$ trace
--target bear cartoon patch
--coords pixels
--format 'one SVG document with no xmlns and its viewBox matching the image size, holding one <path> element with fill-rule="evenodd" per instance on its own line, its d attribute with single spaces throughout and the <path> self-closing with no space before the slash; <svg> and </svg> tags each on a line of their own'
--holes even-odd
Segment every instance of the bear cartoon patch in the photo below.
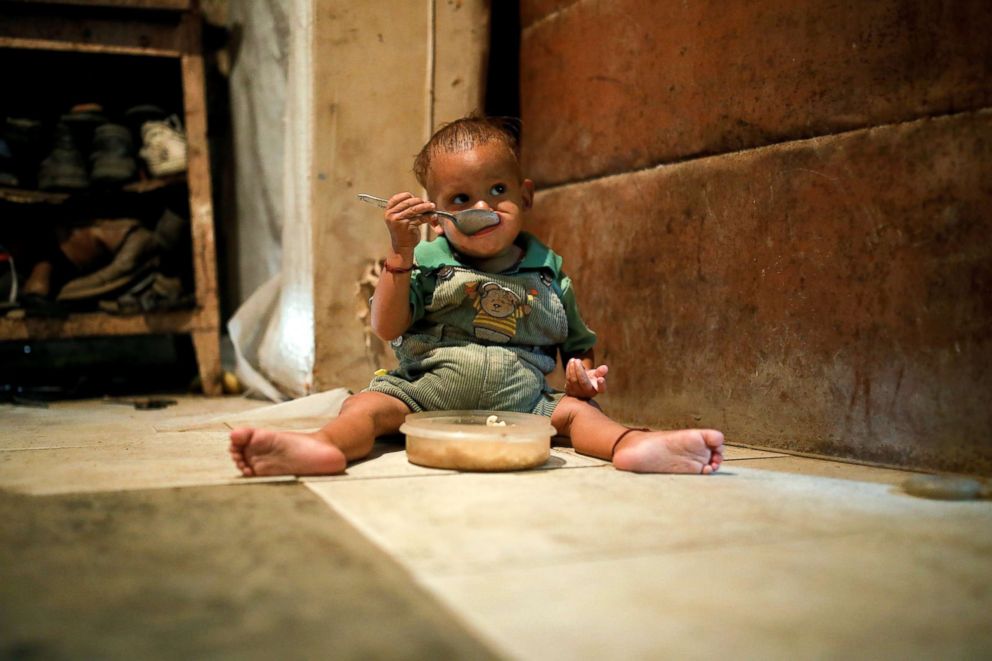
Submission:
<svg viewBox="0 0 992 661">
<path fill-rule="evenodd" d="M 465 285 L 468 297 L 472 300 L 474 308 L 477 312 L 473 322 L 475 336 L 481 339 L 504 343 L 508 342 L 516 335 L 517 320 L 531 312 L 530 300 L 524 302 L 511 290 L 495 282 L 487 282 L 480 287 L 476 281 Z"/>
</svg>

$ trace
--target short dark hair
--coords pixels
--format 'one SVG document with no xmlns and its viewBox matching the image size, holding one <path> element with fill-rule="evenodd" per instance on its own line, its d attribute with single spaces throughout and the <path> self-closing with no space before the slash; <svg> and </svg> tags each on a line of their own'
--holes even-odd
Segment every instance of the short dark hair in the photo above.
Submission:
<svg viewBox="0 0 992 661">
<path fill-rule="evenodd" d="M 520 137 L 521 125 L 518 119 L 510 117 L 489 117 L 477 115 L 470 115 L 445 124 L 438 128 L 416 157 L 414 162 L 413 171 L 419 183 L 426 188 L 428 174 L 433 156 L 439 153 L 453 153 L 471 149 L 478 146 L 495 142 L 505 145 L 518 162 L 520 158 Z"/>
</svg>

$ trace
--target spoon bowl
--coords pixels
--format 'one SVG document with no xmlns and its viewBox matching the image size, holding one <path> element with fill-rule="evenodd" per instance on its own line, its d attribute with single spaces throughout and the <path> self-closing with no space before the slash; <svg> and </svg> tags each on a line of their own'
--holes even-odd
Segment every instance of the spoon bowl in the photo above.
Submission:
<svg viewBox="0 0 992 661">
<path fill-rule="evenodd" d="M 431 211 L 433 215 L 445 217 L 452 221 L 462 233 L 470 236 L 488 227 L 493 226 L 499 223 L 499 217 L 496 212 L 482 209 L 468 209 L 454 213 L 438 210 Z M 389 200 L 366 194 L 359 194 L 358 198 L 362 201 L 372 204 L 380 208 L 386 208 Z"/>
</svg>

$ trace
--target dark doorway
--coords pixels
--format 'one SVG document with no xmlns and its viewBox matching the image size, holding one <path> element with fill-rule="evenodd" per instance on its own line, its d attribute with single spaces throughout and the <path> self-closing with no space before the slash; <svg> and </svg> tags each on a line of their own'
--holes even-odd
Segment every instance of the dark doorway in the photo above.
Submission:
<svg viewBox="0 0 992 661">
<path fill-rule="evenodd" d="M 521 28 L 519 12 L 519 0 L 500 0 L 491 4 L 490 35 L 490 46 L 486 79 L 485 114 L 492 116 L 520 117 L 519 65 L 520 35 Z"/>
</svg>

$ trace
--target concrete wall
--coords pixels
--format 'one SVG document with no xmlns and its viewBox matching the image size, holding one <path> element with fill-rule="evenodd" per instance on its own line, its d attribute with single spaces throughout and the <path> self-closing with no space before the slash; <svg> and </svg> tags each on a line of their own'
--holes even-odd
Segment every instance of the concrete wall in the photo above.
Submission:
<svg viewBox="0 0 992 661">
<path fill-rule="evenodd" d="M 371 0 L 359 3 L 343 0 L 314 0 L 314 85 L 313 178 L 311 192 L 316 353 L 313 384 L 316 390 L 342 386 L 357 390 L 367 385 L 375 369 L 395 363 L 391 350 L 368 350 L 363 325 L 356 317 L 363 303 L 356 286 L 370 262 L 386 257 L 389 239 L 379 210 L 355 200 L 358 192 L 390 197 L 395 192 L 420 190 L 411 171 L 413 158 L 438 123 L 452 120 L 481 106 L 483 69 L 488 43 L 488 3 L 482 0 Z"/>
<path fill-rule="evenodd" d="M 992 7 L 982 0 L 882 0 L 861 4 L 823 0 L 732 3 L 635 0 L 522 0 L 521 90 L 525 167 L 540 187 L 531 229 L 557 247 L 577 284 L 585 318 L 602 335 L 598 354 L 612 367 L 606 409 L 623 420 L 662 426 L 716 426 L 732 441 L 887 464 L 992 474 L 992 183 Z"/>
</svg>

